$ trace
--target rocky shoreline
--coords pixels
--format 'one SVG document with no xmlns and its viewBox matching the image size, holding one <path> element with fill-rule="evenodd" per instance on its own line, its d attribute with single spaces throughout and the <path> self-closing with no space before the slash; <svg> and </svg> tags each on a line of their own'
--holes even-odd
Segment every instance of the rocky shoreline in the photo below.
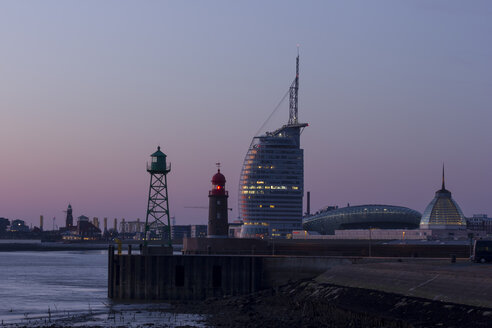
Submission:
<svg viewBox="0 0 492 328">
<path fill-rule="evenodd" d="M 129 308 L 113 309 L 109 313 L 93 313 L 47 321 L 45 317 L 22 323 L 0 325 L 4 327 L 16 328 L 23 327 L 48 327 L 52 328 L 71 327 L 171 327 L 175 328 L 196 327 L 244 327 L 253 328 L 266 327 L 273 328 L 290 327 L 365 328 L 369 327 L 402 328 L 476 328 L 492 326 L 492 309 L 444 302 L 360 288 L 346 287 L 309 280 L 305 280 L 287 284 L 276 289 L 265 290 L 248 295 L 213 298 L 198 302 L 180 302 L 170 305 L 166 303 L 154 303 L 150 308 L 129 305 Z"/>
<path fill-rule="evenodd" d="M 389 328 L 448 327 L 464 328 L 469 327 L 490 327 L 492 323 L 492 309 L 449 303 L 365 289 L 344 287 L 323 283 L 319 283 L 313 280 L 306 280 L 286 285 L 275 290 L 267 290 L 245 296 L 234 296 L 217 299 L 209 299 L 203 302 L 175 304 L 174 311 L 206 314 L 207 324 L 212 327 L 356 327 L 385 327 Z"/>
</svg>

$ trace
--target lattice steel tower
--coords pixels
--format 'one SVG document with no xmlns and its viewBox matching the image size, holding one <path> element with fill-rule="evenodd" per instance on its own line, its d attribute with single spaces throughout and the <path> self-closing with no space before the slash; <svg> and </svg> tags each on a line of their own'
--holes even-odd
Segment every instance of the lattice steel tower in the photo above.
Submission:
<svg viewBox="0 0 492 328">
<path fill-rule="evenodd" d="M 167 175 L 171 170 L 171 165 L 166 165 L 166 155 L 158 147 L 156 152 L 151 155 L 151 163 L 147 165 L 147 170 L 150 174 L 150 181 L 149 194 L 145 226 L 145 245 L 150 238 L 151 231 L 156 231 L 158 236 L 159 234 L 162 241 L 167 240 L 169 246 L 172 246 L 171 237 L 168 195 L 167 182 Z"/>
</svg>

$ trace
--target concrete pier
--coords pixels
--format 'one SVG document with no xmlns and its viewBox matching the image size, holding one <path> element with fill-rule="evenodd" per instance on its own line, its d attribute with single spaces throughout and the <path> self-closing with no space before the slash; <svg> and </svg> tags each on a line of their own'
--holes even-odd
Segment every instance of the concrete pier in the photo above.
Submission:
<svg viewBox="0 0 492 328">
<path fill-rule="evenodd" d="M 312 278 L 324 272 L 331 266 L 346 263 L 355 263 L 363 260 L 359 258 L 297 257 L 287 256 L 223 255 L 168 255 L 155 251 L 144 251 L 139 254 L 132 253 L 131 248 L 124 254 L 115 254 L 114 246 L 110 246 L 108 254 L 108 297 L 113 299 L 130 300 L 201 300 L 211 297 L 220 297 L 224 295 L 237 295 L 248 294 L 262 289 L 276 287 L 299 279 Z"/>
<path fill-rule="evenodd" d="M 159 247 L 149 247 L 148 251 L 142 250 L 139 254 L 130 249 L 123 254 L 115 254 L 114 246 L 110 246 L 108 254 L 108 298 L 127 300 L 202 300 L 212 297 L 248 294 L 267 288 L 275 288 L 302 279 L 312 279 L 324 273 L 335 273 L 345 269 L 348 274 L 329 275 L 337 278 L 351 277 L 350 272 L 358 272 L 354 280 L 366 281 L 364 267 L 381 267 L 390 265 L 389 276 L 394 278 L 402 268 L 412 267 L 417 272 L 423 268 L 433 271 L 435 259 L 428 258 L 396 257 L 314 256 L 250 255 L 172 255 L 159 251 Z M 456 258 L 448 257 L 437 260 L 441 263 L 450 263 L 451 267 L 456 267 Z M 470 264 L 474 272 L 480 268 Z M 337 281 L 331 283 L 343 285 L 343 281 Z M 460 260 L 459 263 L 470 263 L 465 260 Z"/>
<path fill-rule="evenodd" d="M 189 256 L 155 255 L 150 253 L 146 255 L 124 254 L 118 255 L 114 253 L 114 249 L 110 247 L 108 258 L 108 297 L 115 299 L 148 300 L 199 300 L 211 297 L 219 297 L 223 295 L 234 295 L 250 293 L 261 289 L 262 258 L 249 256 Z"/>
</svg>

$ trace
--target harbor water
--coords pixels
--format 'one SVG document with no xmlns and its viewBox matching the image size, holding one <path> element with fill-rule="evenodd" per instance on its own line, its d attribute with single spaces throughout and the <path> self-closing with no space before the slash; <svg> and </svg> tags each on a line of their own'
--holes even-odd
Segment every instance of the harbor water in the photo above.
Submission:
<svg viewBox="0 0 492 328">
<path fill-rule="evenodd" d="M 202 316 L 186 314 L 178 315 L 164 311 L 171 306 L 167 304 L 116 304 L 107 298 L 107 251 L 55 251 L 53 252 L 0 252 L 0 318 L 2 325 L 13 324 L 20 324 L 34 326 L 41 323 L 49 323 L 54 322 L 58 324 L 79 326 L 90 325 L 114 326 L 123 325 L 136 327 L 151 323 L 155 326 L 173 327 L 172 321 L 177 325 L 204 326 Z"/>
</svg>

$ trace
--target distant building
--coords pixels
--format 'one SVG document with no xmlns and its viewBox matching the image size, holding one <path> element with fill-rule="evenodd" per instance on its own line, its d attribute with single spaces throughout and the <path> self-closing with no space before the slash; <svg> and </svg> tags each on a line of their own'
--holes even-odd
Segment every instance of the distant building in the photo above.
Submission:
<svg viewBox="0 0 492 328">
<path fill-rule="evenodd" d="M 25 221 L 17 219 L 13 220 L 10 226 L 10 231 L 13 232 L 29 232 L 29 227 L 25 225 Z"/>
<path fill-rule="evenodd" d="M 120 232 L 125 233 L 134 234 L 139 233 L 143 233 L 145 230 L 145 222 L 141 222 L 139 218 L 136 219 L 138 220 L 132 221 L 126 221 L 123 219 L 120 223 Z"/>
<path fill-rule="evenodd" d="M 177 240 L 182 239 L 185 237 L 191 237 L 191 225 L 173 225 L 175 226 L 171 226 L 171 237 L 173 240 Z"/>
<path fill-rule="evenodd" d="M 77 218 L 77 225 L 64 228 L 61 234 L 63 240 L 70 240 L 79 241 L 86 240 L 84 241 L 93 240 L 97 240 L 101 239 L 102 234 L 100 229 L 96 227 L 93 223 L 90 222 L 89 217 L 82 215 Z"/>
<path fill-rule="evenodd" d="M 417 229 L 419 226 L 421 215 L 418 211 L 405 207 L 389 205 L 361 205 L 341 208 L 334 206 L 329 206 L 317 211 L 314 215 L 303 218 L 303 228 L 307 231 L 313 231 L 323 235 L 331 235 L 335 233 L 335 230 L 372 229 Z"/>
<path fill-rule="evenodd" d="M 77 218 L 77 223 L 79 224 L 81 222 L 89 222 L 89 217 L 82 215 Z"/>
<path fill-rule="evenodd" d="M 2 217 L 1 219 L 0 217 L 0 234 L 4 234 L 6 232 L 7 228 L 10 224 L 10 221 L 7 219 Z"/>
<path fill-rule="evenodd" d="M 88 221 L 79 221 L 77 227 L 77 232 L 79 236 L 80 236 L 82 240 L 97 240 L 101 238 L 101 230 L 98 228 L 92 223 Z"/>
<path fill-rule="evenodd" d="M 191 225 L 191 238 L 200 238 L 207 237 L 207 225 Z"/>
<path fill-rule="evenodd" d="M 467 218 L 467 228 L 471 230 L 478 231 L 483 231 L 487 233 L 488 234 L 492 234 L 492 218 L 490 218 L 485 214 L 474 214 L 471 218 Z"/>
<path fill-rule="evenodd" d="M 435 192 L 435 197 L 426 208 L 422 216 L 420 224 L 421 229 L 435 229 L 450 230 L 459 229 L 464 230 L 467 226 L 466 218 L 458 205 L 451 196 L 451 192 L 445 188 L 444 169 L 443 166 L 442 179 L 442 188 Z"/>
</svg>

